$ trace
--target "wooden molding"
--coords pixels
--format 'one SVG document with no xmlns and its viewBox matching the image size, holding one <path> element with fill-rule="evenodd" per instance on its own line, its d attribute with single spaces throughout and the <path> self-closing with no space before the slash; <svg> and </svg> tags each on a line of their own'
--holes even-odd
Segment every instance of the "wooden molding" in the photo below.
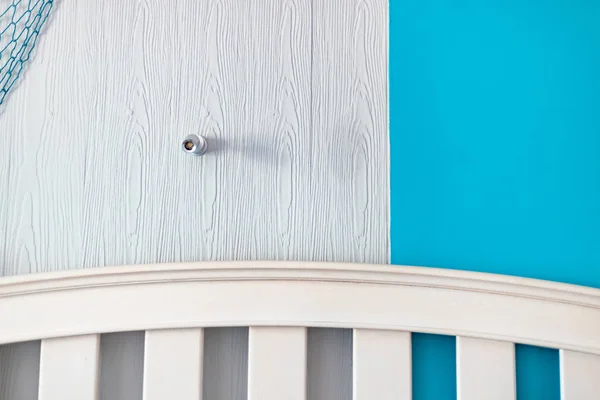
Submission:
<svg viewBox="0 0 600 400">
<path fill-rule="evenodd" d="M 600 289 L 515 277 L 445 269 L 357 264 L 270 261 L 266 262 L 214 262 L 123 266 L 28 275 L 0 279 L 0 344 L 65 336 L 136 330 L 225 326 L 296 326 L 402 330 L 498 340 L 600 354 Z"/>
</svg>

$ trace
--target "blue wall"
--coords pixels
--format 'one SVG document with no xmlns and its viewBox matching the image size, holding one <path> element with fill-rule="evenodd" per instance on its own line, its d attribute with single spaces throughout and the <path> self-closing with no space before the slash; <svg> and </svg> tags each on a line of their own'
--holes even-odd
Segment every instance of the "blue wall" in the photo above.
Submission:
<svg viewBox="0 0 600 400">
<path fill-rule="evenodd" d="M 600 287 L 600 22 L 600 0 L 511 0 L 507 1 L 481 0 L 390 0 L 391 245 L 393 263 L 464 269 L 522 276 Z M 558 399 L 558 386 L 538 383 L 557 378 L 558 366 L 555 351 L 523 347 L 517 352 L 519 399 Z M 417 359 L 441 373 L 449 370 L 448 341 L 440 339 L 439 349 L 447 356 Z M 419 388 L 420 382 L 415 377 L 415 399 L 455 399 L 442 389 L 434 395 Z"/>
</svg>

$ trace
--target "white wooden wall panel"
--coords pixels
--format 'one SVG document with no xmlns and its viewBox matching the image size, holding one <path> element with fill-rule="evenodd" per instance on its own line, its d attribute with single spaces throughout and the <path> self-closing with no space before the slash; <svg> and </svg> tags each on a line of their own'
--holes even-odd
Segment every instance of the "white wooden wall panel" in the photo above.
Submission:
<svg viewBox="0 0 600 400">
<path fill-rule="evenodd" d="M 174 329 L 172 330 L 157 330 L 147 331 L 145 337 L 144 366 L 144 385 L 143 390 L 144 400 L 162 400 L 172 398 L 180 400 L 202 400 L 202 388 L 203 334 L 202 329 Z"/>
<path fill-rule="evenodd" d="M 588 354 L 579 352 L 564 350 L 560 350 L 561 391 L 561 400 L 595 400 L 600 398 L 600 355 Z"/>
<path fill-rule="evenodd" d="M 111 265 L 180 261 L 270 259 L 388 262 L 387 7 L 387 0 L 184 0 L 165 6 L 164 1 L 123 2 L 92 0 L 81 2 L 57 2 L 20 83 L 0 109 L 0 276 L 52 270 Z M 178 147 L 182 138 L 191 132 L 207 135 L 211 152 L 200 159 L 184 155 Z M 137 365 L 143 345 L 140 335 L 113 336 L 110 344 L 121 348 L 123 359 Z M 131 389 L 138 396 L 141 381 L 130 381 Z M 335 360 L 349 357 L 350 347 L 340 348 L 346 354 L 332 356 Z"/>
<path fill-rule="evenodd" d="M 248 400 L 306 400 L 306 366 L 307 354 L 306 350 L 307 342 L 306 328 L 298 327 L 249 327 L 248 391 Z"/>
<path fill-rule="evenodd" d="M 42 340 L 41 347 L 39 381 L 39 400 L 80 400 L 85 399 L 96 400 L 98 391 L 99 335 L 80 336 Z"/>
<path fill-rule="evenodd" d="M 388 262 L 388 253 L 379 251 L 388 247 L 388 232 L 379 225 L 388 223 L 372 216 L 387 215 L 388 202 L 380 197 L 388 197 L 389 158 L 381 155 L 388 154 L 388 0 L 313 0 L 313 17 L 312 128 L 314 137 L 311 194 L 313 210 L 327 210 L 342 209 L 346 212 L 311 213 L 311 226 L 322 226 L 314 231 L 315 236 L 313 259 L 355 262 Z"/>
<path fill-rule="evenodd" d="M 369 400 L 375 398 L 379 400 L 412 400 L 412 377 L 411 336 L 411 332 L 361 329 L 354 329 L 353 344 L 353 400 Z"/>
<path fill-rule="evenodd" d="M 383 263 L 388 261 L 387 28 L 387 1 L 378 0 L 343 2 L 311 0 L 183 1 L 172 8 L 157 0 L 109 4 L 94 0 L 76 6 L 57 4 L 21 83 L 2 106 L 0 159 L 2 275 L 94 266 L 176 261 L 273 258 Z M 203 158 L 186 157 L 178 148 L 181 138 L 190 132 L 207 134 L 212 152 Z"/>
<path fill-rule="evenodd" d="M 516 383 L 515 352 L 514 343 L 458 336 L 456 340 L 457 376 L 457 388 L 458 400 L 477 400 L 481 399 L 492 400 L 516 400 Z"/>
</svg>

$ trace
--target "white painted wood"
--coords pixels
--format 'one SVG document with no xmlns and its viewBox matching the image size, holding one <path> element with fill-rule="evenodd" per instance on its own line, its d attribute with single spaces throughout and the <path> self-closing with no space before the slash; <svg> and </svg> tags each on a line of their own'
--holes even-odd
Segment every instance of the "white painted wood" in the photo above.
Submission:
<svg viewBox="0 0 600 400">
<path fill-rule="evenodd" d="M 82 336 L 42 340 L 41 346 L 38 400 L 97 400 L 97 394 L 99 351 L 99 335 L 86 335 Z"/>
<path fill-rule="evenodd" d="M 375 398 L 379 400 L 412 400 L 412 387 L 411 336 L 410 332 L 378 330 L 355 329 L 353 337 L 353 400 L 369 400 Z"/>
<path fill-rule="evenodd" d="M 597 400 L 600 396 L 600 355 L 594 354 L 588 354 L 574 351 L 560 350 L 561 400 Z"/>
<path fill-rule="evenodd" d="M 522 278 L 465 271 L 410 267 L 394 267 L 358 264 L 279 262 L 236 262 L 230 263 L 191 263 L 117 267 L 4 278 L 0 285 L 0 343 L 6 343 L 52 337 L 58 333 L 71 335 L 115 331 L 222 326 L 299 326 L 389 329 L 483 338 L 600 354 L 600 289 Z"/>
<path fill-rule="evenodd" d="M 40 341 L 33 342 L 24 342 L 5 345 L 0 346 L 0 399 L 37 400 L 38 396 L 39 369 L 40 361 Z"/>
<path fill-rule="evenodd" d="M 515 352 L 513 343 L 459 336 L 456 340 L 457 376 L 457 390 L 458 400 L 477 400 L 481 399 L 492 400 L 516 400 L 516 383 Z"/>
<path fill-rule="evenodd" d="M 20 82 L 0 109 L 0 191 L 0 276 L 111 265 L 188 261 L 256 259 L 389 262 L 387 95 L 387 13 L 384 0 L 346 1 L 314 2 L 310 0 L 177 1 L 177 7 L 166 7 L 163 1 L 124 2 L 89 0 L 76 4 L 57 2 Z M 207 135 L 211 152 L 202 158 L 186 157 L 179 149 L 180 140 L 190 132 Z M 138 336 L 121 336 L 110 342 L 127 352 L 143 345 L 115 340 L 139 340 Z M 313 42 L 318 51 L 313 58 Z"/>
<path fill-rule="evenodd" d="M 162 400 L 172 398 L 183 400 L 202 400 L 202 385 L 203 333 L 202 329 L 178 329 L 176 330 L 155 330 L 147 331 L 145 337 L 144 366 L 144 386 L 143 393 L 143 400 Z"/>
<path fill-rule="evenodd" d="M 234 327 L 232 328 L 211 328 L 205 329 L 203 377 L 203 400 L 215 399 L 222 400 L 246 400 L 248 389 L 248 341 L 249 329 L 242 327 Z"/>
<path fill-rule="evenodd" d="M 378 156 L 386 153 L 389 140 L 388 107 L 388 0 L 313 0 L 312 128 L 315 137 L 312 190 L 312 207 L 316 209 L 332 210 L 338 207 L 348 210 L 346 214 L 336 213 L 312 213 L 313 223 L 325 222 L 322 229 L 315 232 L 318 239 L 314 243 L 314 256 L 308 259 L 362 262 L 372 262 L 370 254 L 380 254 L 374 249 L 387 246 L 388 234 L 377 227 L 380 222 L 372 219 L 372 215 L 387 215 L 388 203 L 387 194 L 378 190 L 379 185 L 388 186 L 389 158 Z M 388 262 L 388 254 L 381 254 L 378 263 Z"/>
<path fill-rule="evenodd" d="M 56 4 L 21 81 L 0 109 L 0 163 L 0 275 L 111 265 L 207 260 L 296 259 L 388 263 L 388 237 L 387 30 L 387 2 L 383 0 L 321 1 L 301 0 L 179 1 L 176 7 L 165 7 L 163 1 L 126 2 L 91 0 L 74 7 Z M 187 157 L 179 149 L 180 140 L 189 132 L 207 135 L 211 152 L 204 157 Z"/>
<path fill-rule="evenodd" d="M 250 327 L 249 334 L 248 381 L 248 400 L 306 400 L 306 389 L 307 341 L 306 328 L 298 327 Z"/>
</svg>

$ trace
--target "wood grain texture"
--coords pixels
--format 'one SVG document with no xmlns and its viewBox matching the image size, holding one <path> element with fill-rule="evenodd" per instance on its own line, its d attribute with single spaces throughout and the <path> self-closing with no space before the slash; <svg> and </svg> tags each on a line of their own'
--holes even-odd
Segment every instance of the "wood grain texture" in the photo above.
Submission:
<svg viewBox="0 0 600 400">
<path fill-rule="evenodd" d="M 157 262 L 254 259 L 388 262 L 388 211 L 387 82 L 387 3 L 382 0 L 205 0 L 183 0 L 168 8 L 160 0 L 144 0 L 124 2 L 91 0 L 79 3 L 58 1 L 19 84 L 0 107 L 0 276 L 55 270 Z M 210 153 L 200 158 L 185 156 L 179 149 L 180 140 L 191 132 L 208 136 Z M 143 348 L 140 335 L 114 336 L 109 343 L 127 352 Z"/>
<path fill-rule="evenodd" d="M 39 374 L 39 400 L 81 400 L 85 399 L 96 400 L 98 391 L 99 334 L 51 339 L 42 340 L 41 344 Z"/>
<path fill-rule="evenodd" d="M 385 400 L 412 400 L 412 379 L 411 332 L 364 329 L 353 329 L 353 400 L 368 400 L 372 399 Z"/>
<path fill-rule="evenodd" d="M 387 262 L 387 124 L 386 26 L 386 8 L 383 0 L 353 1 L 341 15 L 337 2 L 300 0 L 184 1 L 168 9 L 158 0 L 131 2 L 108 8 L 104 1 L 94 0 L 76 7 L 57 5 L 25 76 L 3 107 L 0 121 L 2 166 L 0 176 L 2 203 L 0 218 L 2 275 L 62 269 L 138 263 L 230 259 L 291 259 Z M 179 149 L 180 140 L 188 133 L 201 133 L 209 137 L 211 153 L 202 158 L 186 157 Z"/>
<path fill-rule="evenodd" d="M 247 400 L 248 374 L 248 328 L 210 328 L 205 330 L 204 343 L 203 376 L 203 400 Z"/>
<path fill-rule="evenodd" d="M 598 399 L 600 395 L 600 355 L 564 350 L 560 350 L 561 398 L 561 400 L 591 400 Z"/>
<path fill-rule="evenodd" d="M 388 232 L 379 228 L 387 223 L 388 207 L 388 86 L 387 75 L 388 59 L 388 0 L 313 0 L 313 17 L 312 140 L 311 191 L 312 209 L 324 212 L 311 214 L 313 227 L 321 224 L 322 228 L 314 231 L 314 252 L 311 258 L 353 262 L 388 262 L 388 254 L 379 251 L 388 247 Z"/>
<path fill-rule="evenodd" d="M 33 342 L 23 342 L 0 346 L 0 399 L 38 400 L 39 367 L 40 355 L 40 341 Z"/>
<path fill-rule="evenodd" d="M 457 396 L 458 400 L 476 400 L 480 399 L 499 400 L 516 400 L 516 379 L 515 350 L 514 343 L 468 337 L 458 336 L 456 340 Z"/>
</svg>

